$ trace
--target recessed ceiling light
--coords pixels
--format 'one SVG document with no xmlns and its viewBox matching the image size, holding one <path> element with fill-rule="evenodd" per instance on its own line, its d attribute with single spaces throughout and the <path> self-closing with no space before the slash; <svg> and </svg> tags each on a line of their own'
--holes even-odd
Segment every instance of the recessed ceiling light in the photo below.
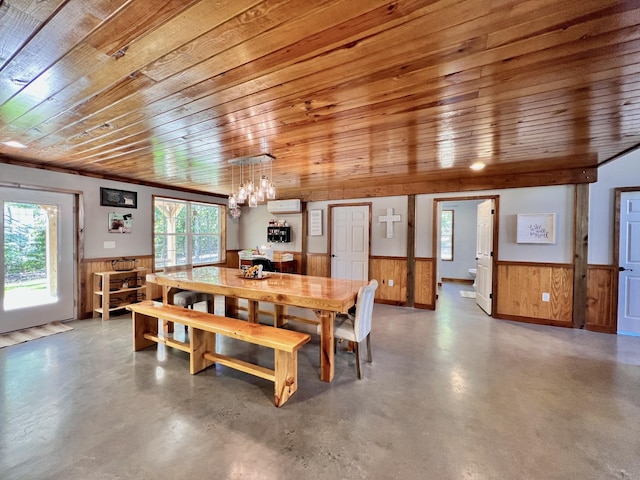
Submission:
<svg viewBox="0 0 640 480">
<path fill-rule="evenodd" d="M 21 143 L 16 141 L 10 140 L 11 141 L 2 142 L 4 145 L 15 148 L 27 148 L 27 146 Z"/>
<path fill-rule="evenodd" d="M 473 170 L 476 171 L 482 170 L 485 166 L 485 164 L 481 162 L 477 162 L 473 164 L 469 167 Z"/>
</svg>

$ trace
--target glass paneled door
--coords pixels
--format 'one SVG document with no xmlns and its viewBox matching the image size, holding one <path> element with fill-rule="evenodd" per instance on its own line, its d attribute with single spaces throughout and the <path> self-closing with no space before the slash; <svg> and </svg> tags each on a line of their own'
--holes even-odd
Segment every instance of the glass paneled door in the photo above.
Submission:
<svg viewBox="0 0 640 480">
<path fill-rule="evenodd" d="M 73 195 L 60 193 L 0 187 L 0 203 L 3 213 L 3 220 L 0 226 L 0 259 L 3 274 L 0 278 L 0 333 L 41 325 L 53 321 L 74 318 L 74 301 L 75 283 Z"/>
</svg>

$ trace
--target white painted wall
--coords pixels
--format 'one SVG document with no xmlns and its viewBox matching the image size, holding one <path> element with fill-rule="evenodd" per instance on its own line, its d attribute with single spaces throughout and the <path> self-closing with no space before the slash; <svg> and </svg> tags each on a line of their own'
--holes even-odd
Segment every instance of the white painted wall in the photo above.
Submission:
<svg viewBox="0 0 640 480">
<path fill-rule="evenodd" d="M 7 185 L 35 186 L 40 188 L 63 189 L 82 193 L 84 200 L 84 258 L 133 257 L 152 254 L 152 194 L 176 198 L 215 203 L 226 204 L 226 199 L 204 195 L 190 194 L 173 190 L 155 188 L 76 175 L 4 164 L 0 164 L 0 183 Z M 137 192 L 138 209 L 106 207 L 100 206 L 100 187 L 105 187 Z M 116 234 L 108 232 L 108 212 L 113 212 L 133 214 L 132 234 Z M 227 249 L 234 249 L 238 243 L 239 223 L 232 221 L 228 216 L 227 225 Z M 104 241 L 115 242 L 115 248 L 104 249 Z"/>
<path fill-rule="evenodd" d="M 301 252 L 302 248 L 302 214 L 273 214 L 268 212 L 266 205 L 260 205 L 252 209 L 246 206 L 242 206 L 242 214 L 240 218 L 242 228 L 239 233 L 239 241 L 240 245 L 239 249 L 245 249 L 254 248 L 257 246 L 267 245 L 267 231 L 270 218 L 282 221 L 286 220 L 288 225 L 291 226 L 291 242 L 287 243 L 271 243 L 273 251 L 290 252 Z"/>
<path fill-rule="evenodd" d="M 443 199 L 454 197 L 468 197 L 492 195 L 499 195 L 499 218 L 498 259 L 506 261 L 520 261 L 562 263 L 572 263 L 573 237 L 573 214 L 574 188 L 572 185 L 538 187 L 441 194 L 416 195 L 416 257 L 432 258 L 432 226 L 434 198 Z M 556 213 L 556 244 L 516 244 L 516 217 L 518 213 Z"/>
<path fill-rule="evenodd" d="M 640 187 L 640 150 L 637 150 L 598 168 L 598 182 L 590 184 L 589 227 L 589 242 L 588 263 L 606 265 L 617 264 L 618 259 L 613 259 L 613 247 L 612 243 L 614 223 L 614 189 L 618 187 Z"/>
<path fill-rule="evenodd" d="M 407 255 L 407 233 L 408 229 L 407 220 L 408 196 L 393 196 L 391 197 L 380 197 L 330 201 L 314 202 L 308 202 L 306 210 L 313 210 L 318 209 L 322 210 L 323 226 L 323 236 L 308 237 L 308 253 L 328 253 L 327 221 L 328 217 L 328 205 L 332 205 L 360 203 L 371 203 L 371 241 L 370 256 L 396 256 L 403 257 Z M 379 217 L 387 214 L 387 208 L 393 208 L 393 213 L 401 215 L 401 221 L 393 224 L 393 238 L 386 238 L 386 232 L 387 224 L 379 222 Z"/>
</svg>

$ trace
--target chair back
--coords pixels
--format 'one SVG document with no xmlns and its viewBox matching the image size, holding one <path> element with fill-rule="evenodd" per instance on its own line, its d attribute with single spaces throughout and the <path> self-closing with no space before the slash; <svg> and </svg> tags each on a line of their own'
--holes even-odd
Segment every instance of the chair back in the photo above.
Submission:
<svg viewBox="0 0 640 480">
<path fill-rule="evenodd" d="M 370 333 L 372 324 L 372 315 L 374 303 L 375 293 L 379 283 L 373 278 L 368 285 L 360 287 L 357 297 L 354 323 L 354 327 L 356 340 L 358 342 L 362 341 Z"/>
<path fill-rule="evenodd" d="M 252 265 L 262 265 L 263 269 L 263 271 L 270 272 L 275 272 L 275 268 L 273 264 L 269 259 L 265 258 L 256 258 L 252 259 Z"/>
</svg>

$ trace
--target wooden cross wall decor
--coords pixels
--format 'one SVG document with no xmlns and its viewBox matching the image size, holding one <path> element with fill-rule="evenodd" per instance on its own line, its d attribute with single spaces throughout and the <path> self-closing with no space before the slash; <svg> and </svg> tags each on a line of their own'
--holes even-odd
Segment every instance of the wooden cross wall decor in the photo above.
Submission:
<svg viewBox="0 0 640 480">
<path fill-rule="evenodd" d="M 401 221 L 401 215 L 397 214 L 393 214 L 393 208 L 387 208 L 387 214 L 384 216 L 379 216 L 379 222 L 382 223 L 386 222 L 387 226 L 386 227 L 386 238 L 393 238 L 393 222 L 397 222 Z"/>
</svg>

